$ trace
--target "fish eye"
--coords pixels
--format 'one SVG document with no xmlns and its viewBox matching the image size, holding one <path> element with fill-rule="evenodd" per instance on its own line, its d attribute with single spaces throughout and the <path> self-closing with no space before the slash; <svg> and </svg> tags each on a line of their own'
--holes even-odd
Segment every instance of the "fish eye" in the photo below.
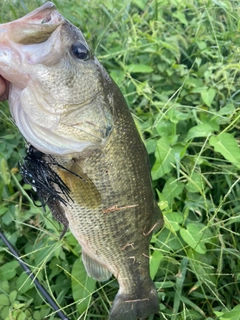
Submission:
<svg viewBox="0 0 240 320">
<path fill-rule="evenodd" d="M 87 47 L 83 44 L 81 42 L 77 42 L 73 44 L 72 43 L 71 50 L 73 55 L 77 58 L 81 60 L 87 60 L 89 57 L 89 51 Z"/>
</svg>

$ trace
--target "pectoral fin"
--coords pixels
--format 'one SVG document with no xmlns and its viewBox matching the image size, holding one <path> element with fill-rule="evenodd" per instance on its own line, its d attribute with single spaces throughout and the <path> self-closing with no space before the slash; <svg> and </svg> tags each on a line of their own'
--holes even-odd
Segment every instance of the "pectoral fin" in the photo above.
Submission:
<svg viewBox="0 0 240 320">
<path fill-rule="evenodd" d="M 95 260 L 90 257 L 83 251 L 82 254 L 82 260 L 84 264 L 86 270 L 89 276 L 101 282 L 103 281 L 107 281 L 111 276 L 112 275 L 110 271 L 104 266 L 99 263 L 99 262 Z"/>
<path fill-rule="evenodd" d="M 81 169 L 77 164 L 73 164 L 69 171 L 61 168 L 57 168 L 59 174 L 61 178 L 71 191 L 70 194 L 74 201 L 82 207 L 94 209 L 100 206 L 102 202 L 100 194 L 94 184 L 89 178 Z"/>
</svg>

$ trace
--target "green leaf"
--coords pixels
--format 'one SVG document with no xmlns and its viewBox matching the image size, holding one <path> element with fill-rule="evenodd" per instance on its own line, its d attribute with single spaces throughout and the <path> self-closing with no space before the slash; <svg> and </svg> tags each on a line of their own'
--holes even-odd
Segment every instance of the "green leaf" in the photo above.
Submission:
<svg viewBox="0 0 240 320">
<path fill-rule="evenodd" d="M 167 111 L 167 116 L 168 116 L 170 121 L 174 123 L 178 123 L 180 121 L 184 121 L 188 119 L 189 118 L 189 114 L 187 112 L 185 113 L 181 112 L 178 110 L 174 108 L 170 108 L 168 112 Z"/>
<path fill-rule="evenodd" d="M 209 124 L 203 123 L 193 127 L 188 131 L 187 136 L 185 140 L 187 141 L 197 137 L 206 137 L 210 134 L 212 133 L 213 129 Z"/>
<path fill-rule="evenodd" d="M 38 265 L 44 262 L 50 261 L 51 259 L 55 254 L 56 247 L 53 246 L 55 245 L 51 243 L 53 242 L 48 242 L 49 245 L 47 247 L 47 245 L 44 240 L 40 243 L 40 241 L 38 245 L 40 249 L 35 251 L 34 256 L 36 264 L 37 265 Z M 49 225 L 50 224 L 49 220 L 46 220 L 46 225 L 49 221 Z M 52 227 L 52 224 L 51 225 Z"/>
<path fill-rule="evenodd" d="M 204 283 L 208 283 L 211 287 L 213 287 L 217 284 L 218 280 L 218 278 L 213 271 L 213 267 L 211 263 L 213 258 L 212 256 L 207 253 L 206 255 L 203 255 L 193 250 L 189 250 L 188 253 L 189 262 L 191 265 L 191 269 L 194 270 L 195 274 L 197 274 L 197 279 L 198 279 L 197 283 L 194 284 L 194 287 L 199 288 L 200 285 Z M 207 234 L 209 229 L 207 229 L 206 232 Z"/>
<path fill-rule="evenodd" d="M 177 314 L 179 311 L 180 304 L 182 299 L 181 297 L 181 293 L 183 288 L 185 278 L 187 270 L 188 259 L 185 257 L 184 257 L 181 262 L 178 274 L 176 277 L 176 289 L 174 299 L 173 310 L 173 314 Z"/>
<path fill-rule="evenodd" d="M 13 291 L 11 291 L 9 295 L 10 304 L 11 303 L 13 303 L 16 299 L 17 295 L 17 291 L 15 290 Z"/>
<path fill-rule="evenodd" d="M 206 316 L 202 309 L 196 304 L 192 301 L 186 297 L 184 296 L 182 296 L 181 299 L 183 303 L 190 306 L 190 308 L 195 309 L 195 311 L 196 311 L 201 314 L 201 315 L 200 319 L 202 320 L 203 318 L 206 319 Z M 194 317 L 191 316 L 189 319 L 199 319 L 199 316 L 198 318 Z"/>
<path fill-rule="evenodd" d="M 158 250 L 154 250 L 153 253 L 150 258 L 150 275 L 152 279 L 154 279 L 159 268 L 160 263 L 163 258 L 163 254 L 159 251 Z"/>
<path fill-rule="evenodd" d="M 16 286 L 18 289 L 18 290 L 21 294 L 26 292 L 32 288 L 34 287 L 34 285 L 32 279 L 30 278 L 29 277 L 27 273 L 21 273 L 21 274 L 18 278 L 16 282 Z"/>
<path fill-rule="evenodd" d="M 121 70 L 114 70 L 110 72 L 110 74 L 111 76 L 118 86 L 122 86 L 121 85 L 124 80 L 125 75 L 123 71 Z"/>
<path fill-rule="evenodd" d="M 33 318 L 34 316 L 34 320 L 42 320 L 42 317 L 40 311 L 34 311 Z"/>
<path fill-rule="evenodd" d="M 126 65 L 126 70 L 131 73 L 149 73 L 153 72 L 153 68 L 147 65 L 141 64 L 131 64 L 127 66 Z"/>
<path fill-rule="evenodd" d="M 4 214 L 8 211 L 8 208 L 7 207 L 4 207 L 0 208 L 0 216 L 2 216 Z"/>
<path fill-rule="evenodd" d="M 8 166 L 6 161 L 3 157 L 0 162 L 0 175 L 2 179 L 4 184 L 7 185 L 10 183 L 11 176 L 10 175 Z"/>
<path fill-rule="evenodd" d="M 209 107 L 210 107 L 214 98 L 216 94 L 216 91 L 212 88 L 208 89 L 203 89 L 201 92 L 201 97 L 205 104 Z"/>
<path fill-rule="evenodd" d="M 233 104 L 232 103 L 228 103 L 228 104 L 219 110 L 218 113 L 220 115 L 232 115 L 236 109 L 235 108 Z"/>
<path fill-rule="evenodd" d="M 183 12 L 179 11 L 177 11 L 173 13 L 173 16 L 178 19 L 181 23 L 187 26 L 188 24 L 188 22 Z"/>
<path fill-rule="evenodd" d="M 132 2 L 136 5 L 142 10 L 144 10 L 147 4 L 147 1 L 145 0 L 132 0 Z"/>
<path fill-rule="evenodd" d="M 153 166 L 152 171 L 152 180 L 156 180 L 163 176 L 167 173 L 171 171 L 173 167 L 172 164 L 173 162 L 173 165 L 176 161 L 174 153 L 174 151 L 167 140 L 168 139 L 164 137 L 160 139 L 159 139 L 157 143 L 157 147 L 155 153 L 156 160 Z"/>
<path fill-rule="evenodd" d="M 156 287 L 157 289 L 170 288 L 174 288 L 175 284 L 176 283 L 172 281 L 168 281 L 166 280 L 162 282 L 155 282 Z"/>
<path fill-rule="evenodd" d="M 173 232 L 181 229 L 181 226 L 179 224 L 183 222 L 183 215 L 181 213 L 175 212 L 168 212 L 164 217 L 164 223 L 165 228 L 166 228 Z"/>
<path fill-rule="evenodd" d="M 186 188 L 188 192 L 192 193 L 201 192 L 202 189 L 203 191 L 204 185 L 204 180 L 201 174 L 202 173 L 194 172 L 193 173 L 189 178 L 189 180 L 187 184 L 186 183 Z"/>
<path fill-rule="evenodd" d="M 219 318 L 222 320 L 222 319 L 227 320 L 240 320 L 240 305 L 238 305 L 231 310 L 232 311 L 227 312 L 222 316 Z"/>
<path fill-rule="evenodd" d="M 145 140 L 145 144 L 148 154 L 154 153 L 156 149 L 156 143 L 155 139 L 150 139 L 146 141 Z"/>
<path fill-rule="evenodd" d="M 169 205 L 173 204 L 174 198 L 178 197 L 181 193 L 184 187 L 184 184 L 178 181 L 174 178 L 173 177 L 169 179 L 168 179 L 164 186 L 163 191 L 162 189 L 162 194 L 164 198 L 164 200 L 168 201 Z"/>
<path fill-rule="evenodd" d="M 73 265 L 72 272 L 72 289 L 74 301 L 77 302 L 77 308 L 80 314 L 81 314 L 88 309 L 90 302 L 93 291 L 94 292 L 96 281 L 88 276 L 85 270 L 85 268 L 81 259 L 77 259 L 74 263 Z"/>
<path fill-rule="evenodd" d="M 227 133 L 223 133 L 216 136 L 212 136 L 209 141 L 210 145 L 213 146 L 215 151 L 220 153 L 223 157 L 237 167 L 240 168 L 240 149 L 236 140 L 233 136 L 232 134 Z"/>
<path fill-rule="evenodd" d="M 8 280 L 13 278 L 16 274 L 16 269 L 19 265 L 20 264 L 16 261 L 12 261 L 7 263 L 0 267 L 0 280 Z"/>
<path fill-rule="evenodd" d="M 30 318 L 27 318 L 26 312 L 24 312 L 20 310 L 16 311 L 13 311 L 12 314 L 13 318 L 19 320 L 25 320 Z M 7 318 L 6 320 L 11 320 L 12 316 L 11 318 Z"/>
<path fill-rule="evenodd" d="M 10 304 L 10 302 L 8 296 L 7 296 L 4 294 L 0 294 L 0 307 L 5 306 L 11 305 Z"/>
<path fill-rule="evenodd" d="M 173 233 L 166 229 L 162 230 L 157 238 L 158 247 L 165 252 L 176 251 L 180 250 L 181 247 L 182 249 L 182 244 L 180 239 L 173 234 Z"/>
<path fill-rule="evenodd" d="M 3 281 L 0 281 L 0 285 L 1 291 L 5 293 L 9 293 L 10 291 L 10 286 L 9 281 L 5 280 L 1 280 Z"/>
<path fill-rule="evenodd" d="M 16 208 L 17 207 L 13 208 L 14 207 L 10 208 L 13 210 L 8 210 L 2 217 L 1 219 L 4 224 L 6 225 L 10 225 L 10 224 L 13 220 L 14 219 L 13 216 L 13 212 Z"/>
<path fill-rule="evenodd" d="M 170 136 L 174 134 L 174 132 L 176 125 L 173 123 L 168 121 L 162 120 L 155 124 L 155 128 L 158 134 L 162 136 Z"/>
<path fill-rule="evenodd" d="M 203 226 L 200 224 L 189 223 L 186 229 L 182 228 L 180 231 L 181 236 L 186 243 L 197 252 L 201 254 L 207 253 L 206 252 L 206 247 L 203 238 Z"/>
<path fill-rule="evenodd" d="M 1 309 L 0 318 L 1 319 L 7 319 L 7 318 L 9 314 L 9 306 L 5 306 L 5 307 Z M 1 306 L 1 302 L 0 304 Z"/>
</svg>

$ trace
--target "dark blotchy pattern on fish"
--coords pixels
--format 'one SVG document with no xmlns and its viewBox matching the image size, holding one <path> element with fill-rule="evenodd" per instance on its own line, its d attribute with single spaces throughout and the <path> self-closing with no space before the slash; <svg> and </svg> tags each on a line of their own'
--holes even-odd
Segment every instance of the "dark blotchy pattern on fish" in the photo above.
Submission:
<svg viewBox="0 0 240 320">
<path fill-rule="evenodd" d="M 91 52 L 81 32 L 63 17 L 59 13 L 52 3 L 47 3 L 40 8 L 21 19 L 5 25 L 0 25 L 1 36 L 0 41 L 0 74 L 12 83 L 9 91 L 11 112 L 16 123 L 26 140 L 44 155 L 39 154 L 40 159 L 27 156 L 22 167 L 22 172 L 39 194 L 43 205 L 48 204 L 55 218 L 64 224 L 65 230 L 68 224 L 70 229 L 82 247 L 82 259 L 89 275 L 100 281 L 105 281 L 113 274 L 119 282 L 119 290 L 110 313 L 110 320 L 134 320 L 158 312 L 158 296 L 149 272 L 149 245 L 152 232 L 163 225 L 162 216 L 154 197 L 147 152 L 141 140 L 125 101 L 119 89 Z M 36 164 L 40 167 L 34 172 L 33 168 Z"/>
<path fill-rule="evenodd" d="M 87 159 L 73 159 L 70 170 L 86 175 L 93 186 L 89 189 L 89 182 L 84 181 L 78 182 L 66 171 L 56 168 L 63 180 L 70 189 L 74 202 L 73 207 L 65 210 L 72 232 L 82 245 L 83 259 L 89 275 L 100 280 L 106 280 L 111 275 L 106 272 L 106 268 L 117 277 L 120 285 L 120 291 L 116 297 L 111 314 L 110 320 L 121 319 L 136 319 L 136 317 L 145 317 L 158 311 L 158 304 L 157 293 L 149 274 L 149 243 L 154 227 L 160 226 L 160 211 L 154 199 L 150 178 L 148 157 L 144 146 L 136 130 L 133 120 L 121 94 L 116 86 L 104 71 L 99 69 L 106 84 L 104 91 L 106 96 L 114 91 L 114 126 L 109 140 L 104 148 L 92 152 Z M 90 256 L 92 261 L 88 264 L 89 258 L 85 256 Z M 61 161 L 59 156 L 56 161 Z M 96 269 L 99 277 L 96 277 Z"/>
</svg>

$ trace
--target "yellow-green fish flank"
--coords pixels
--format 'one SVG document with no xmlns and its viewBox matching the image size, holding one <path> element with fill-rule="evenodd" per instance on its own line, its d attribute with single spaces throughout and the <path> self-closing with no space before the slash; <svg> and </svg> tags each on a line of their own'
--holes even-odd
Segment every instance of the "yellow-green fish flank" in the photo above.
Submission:
<svg viewBox="0 0 240 320">
<path fill-rule="evenodd" d="M 52 3 L 48 2 L 23 18 L 0 26 L 0 75 L 7 81 L 11 83 L 9 91 L 9 104 L 14 121 L 27 141 L 43 154 L 43 159 L 49 155 L 58 164 L 51 167 L 70 190 L 70 199 L 66 205 L 52 196 L 49 205 L 56 218 L 58 210 L 64 217 L 61 222 L 67 221 L 69 228 L 82 247 L 82 258 L 88 274 L 99 281 L 106 281 L 113 275 L 118 279 L 119 291 L 113 303 L 110 315 L 110 320 L 132 320 L 146 317 L 151 314 L 157 313 L 159 304 L 156 290 L 149 274 L 149 243 L 153 230 L 161 227 L 163 223 L 161 214 L 155 199 L 151 184 L 150 170 L 147 153 L 121 92 L 91 51 L 81 32 L 61 15 Z"/>
</svg>

